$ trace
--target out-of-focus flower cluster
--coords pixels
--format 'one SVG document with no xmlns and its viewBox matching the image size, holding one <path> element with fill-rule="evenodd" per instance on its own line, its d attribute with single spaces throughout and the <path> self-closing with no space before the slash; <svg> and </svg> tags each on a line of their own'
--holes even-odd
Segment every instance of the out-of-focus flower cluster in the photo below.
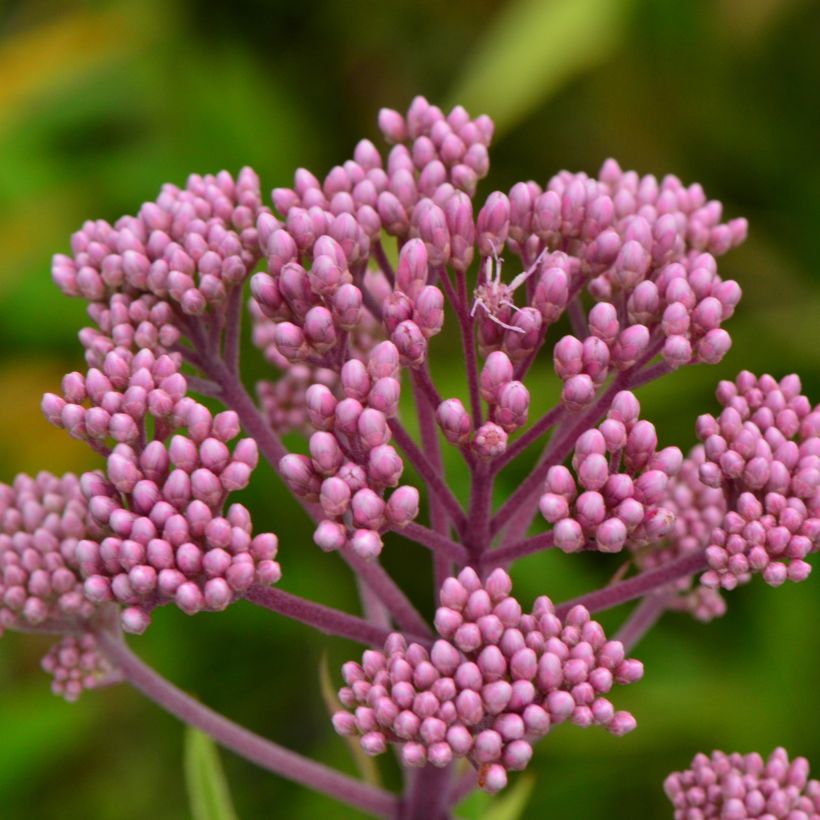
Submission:
<svg viewBox="0 0 820 820">
<path fill-rule="evenodd" d="M 768 820 L 816 820 L 820 815 L 820 782 L 809 778 L 809 763 L 804 757 L 798 757 L 790 761 L 786 749 L 776 748 L 766 761 L 757 753 L 746 754 L 715 752 L 710 756 L 699 754 L 695 756 L 689 769 L 669 775 L 664 784 L 664 788 L 675 809 L 674 816 L 677 820 L 705 820 L 710 817 L 725 820 L 746 820 L 750 818 L 764 818 Z"/>
<path fill-rule="evenodd" d="M 440 637 L 429 651 L 417 643 L 408 645 L 400 635 L 390 636 L 383 652 L 367 650 L 360 663 L 348 662 L 342 669 L 346 685 L 338 694 L 347 709 L 334 715 L 334 728 L 343 735 L 360 735 L 362 748 L 369 754 L 382 754 L 390 743 L 398 744 L 404 766 L 446 765 L 455 758 L 465 757 L 478 769 L 480 786 L 491 793 L 506 786 L 507 772 L 525 769 L 532 755 L 532 744 L 554 725 L 568 720 L 583 728 L 597 723 L 618 736 L 635 729 L 635 719 L 627 712 L 616 712 L 607 696 L 615 683 L 631 683 L 643 677 L 642 663 L 626 658 L 621 642 L 607 640 L 603 630 L 582 606 L 573 608 L 562 621 L 547 597 L 538 598 L 531 614 L 526 614 L 511 593 L 511 579 L 501 568 L 492 572 L 484 583 L 470 568 L 443 584 L 435 622 Z"/>
<path fill-rule="evenodd" d="M 121 675 L 98 650 L 96 637 L 89 632 L 77 637 L 69 635 L 63 638 L 51 648 L 41 661 L 42 669 L 52 676 L 51 688 L 54 694 L 61 696 L 67 701 L 72 702 L 77 700 L 83 691 L 99 688 L 117 683 L 121 680 Z"/>
<path fill-rule="evenodd" d="M 606 418 L 598 427 L 588 430 L 577 439 L 572 460 L 575 477 L 566 466 L 557 465 L 550 468 L 539 504 L 543 516 L 553 527 L 555 545 L 566 552 L 576 552 L 590 544 L 602 552 L 620 552 L 627 543 L 634 549 L 663 538 L 674 524 L 674 512 L 663 505 L 670 479 L 681 468 L 682 454 L 676 446 L 657 450 L 657 435 L 652 422 L 639 419 L 640 405 L 633 393 L 623 390 L 614 397 Z"/>
<path fill-rule="evenodd" d="M 90 617 L 95 606 L 84 597 L 82 581 L 73 558 L 79 541 L 96 531 L 88 516 L 88 505 L 76 476 L 67 474 L 60 478 L 42 471 L 34 478 L 22 474 L 17 476 L 12 485 L 0 484 L 0 633 L 7 628 L 38 626 L 49 621 L 74 623 Z"/>
</svg>

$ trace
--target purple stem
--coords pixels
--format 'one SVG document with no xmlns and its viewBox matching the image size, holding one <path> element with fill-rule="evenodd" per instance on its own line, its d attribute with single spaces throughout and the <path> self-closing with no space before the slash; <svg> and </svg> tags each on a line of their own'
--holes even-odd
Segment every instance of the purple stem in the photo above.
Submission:
<svg viewBox="0 0 820 820">
<path fill-rule="evenodd" d="M 534 442 L 552 428 L 564 412 L 564 408 L 559 404 L 551 409 L 511 445 L 503 455 L 494 461 L 492 466 L 493 472 L 497 473 Z"/>
<path fill-rule="evenodd" d="M 581 340 L 585 339 L 589 334 L 586 316 L 580 299 L 580 295 L 577 295 L 570 300 L 567 306 L 567 312 L 574 335 Z"/>
<path fill-rule="evenodd" d="M 467 520 L 463 510 L 455 497 L 445 483 L 440 473 L 431 463 L 399 421 L 395 418 L 389 420 L 389 426 L 397 442 L 421 477 L 428 483 L 430 492 L 435 494 L 458 530 L 462 532 L 466 526 Z"/>
<path fill-rule="evenodd" d="M 208 375 L 221 385 L 223 402 L 236 412 L 246 430 L 257 442 L 262 453 L 278 474 L 278 463 L 287 452 L 278 436 L 269 426 L 237 377 L 229 372 L 222 362 L 210 363 Z M 358 573 L 381 600 L 401 628 L 415 634 L 429 634 L 429 627 L 401 590 L 379 564 L 362 560 L 351 551 L 345 549 L 343 556 L 347 563 Z M 315 504 L 295 496 L 312 520 L 317 521 L 323 517 L 321 509 Z"/>
<path fill-rule="evenodd" d="M 425 451 L 429 454 L 433 468 L 444 478 L 445 477 L 434 413 L 440 401 L 438 392 L 432 382 L 426 362 L 423 368 L 411 370 L 411 379 L 422 444 Z M 435 493 L 427 493 L 431 529 L 436 533 L 449 539 L 450 529 L 447 513 L 441 501 Z M 445 578 L 451 574 L 451 560 L 441 551 L 435 551 L 433 559 L 434 603 L 438 591 Z"/>
<path fill-rule="evenodd" d="M 614 639 L 621 641 L 624 646 L 625 651 L 629 652 L 640 640 L 657 622 L 667 609 L 669 598 L 666 593 L 654 593 L 646 596 L 630 615 L 615 635 Z"/>
<path fill-rule="evenodd" d="M 180 690 L 144 663 L 118 638 L 105 631 L 100 631 L 97 635 L 100 647 L 112 663 L 121 670 L 127 681 L 144 695 L 185 723 L 194 726 L 207 734 L 220 744 L 261 767 L 375 816 L 393 818 L 397 816 L 399 801 L 395 796 L 381 789 L 362 783 L 264 738 L 234 723 Z"/>
<path fill-rule="evenodd" d="M 427 365 L 423 367 L 411 370 L 411 378 L 417 402 L 419 398 L 419 392 L 434 411 L 436 410 L 443 400 L 432 380 Z"/>
<path fill-rule="evenodd" d="M 373 256 L 391 286 L 395 285 L 395 274 L 392 266 L 386 255 L 383 246 L 377 238 L 371 245 Z"/>
<path fill-rule="evenodd" d="M 401 589 L 377 561 L 362 559 L 346 546 L 341 552 L 343 558 L 379 598 L 402 631 L 415 635 L 428 636 L 432 634 L 428 624 Z"/>
<path fill-rule="evenodd" d="M 462 566 L 469 560 L 469 554 L 465 547 L 433 529 L 411 522 L 402 527 L 393 527 L 392 530 L 429 549 L 436 554 L 445 557 L 449 560 L 457 563 Z"/>
<path fill-rule="evenodd" d="M 243 287 L 235 286 L 229 294 L 226 315 L 226 321 L 223 339 L 223 359 L 231 373 L 238 374 L 239 370 L 239 361 L 241 334 L 242 304 Z"/>
<path fill-rule="evenodd" d="M 371 624 L 382 628 L 388 631 L 392 631 L 392 626 L 390 616 L 386 608 L 376 594 L 363 580 L 360 576 L 354 575 L 364 616 L 367 621 Z"/>
<path fill-rule="evenodd" d="M 495 550 L 486 555 L 486 561 L 501 565 L 525 556 L 548 549 L 553 547 L 554 534 L 551 530 Z"/>
<path fill-rule="evenodd" d="M 272 587 L 253 586 L 245 593 L 245 598 L 252 603 L 312 627 L 326 634 L 338 636 L 367 645 L 382 647 L 391 630 L 378 627 L 360 618 Z"/>
<path fill-rule="evenodd" d="M 655 591 L 678 579 L 692 575 L 707 568 L 706 556 L 701 552 L 696 552 L 682 557 L 656 568 L 645 571 L 631 578 L 594 591 L 562 603 L 556 607 L 556 615 L 562 619 L 574 606 L 581 605 L 585 607 L 592 613 L 608 609 Z"/>
<path fill-rule="evenodd" d="M 470 768 L 460 776 L 458 780 L 452 786 L 448 799 L 448 804 L 452 807 L 456 806 L 477 788 L 478 784 L 478 772 L 474 769 Z"/>
<path fill-rule="evenodd" d="M 468 310 L 468 299 L 466 277 L 465 270 L 456 270 L 459 293 L 459 298 L 454 305 L 461 331 L 462 345 L 466 363 L 471 407 L 474 425 L 477 429 L 482 423 L 482 411 L 476 357 L 474 331 L 474 319 Z"/>
<path fill-rule="evenodd" d="M 454 767 L 451 765 L 441 768 L 428 764 L 423 768 L 410 772 L 409 784 L 406 788 L 400 811 L 400 820 L 444 820 L 449 816 L 445 808 L 451 791 L 451 781 Z"/>
<path fill-rule="evenodd" d="M 482 555 L 490 546 L 490 520 L 492 508 L 493 474 L 487 464 L 480 461 L 472 472 L 471 494 L 468 518 L 468 527 L 464 537 L 465 542 L 474 561 L 480 561 Z"/>
</svg>

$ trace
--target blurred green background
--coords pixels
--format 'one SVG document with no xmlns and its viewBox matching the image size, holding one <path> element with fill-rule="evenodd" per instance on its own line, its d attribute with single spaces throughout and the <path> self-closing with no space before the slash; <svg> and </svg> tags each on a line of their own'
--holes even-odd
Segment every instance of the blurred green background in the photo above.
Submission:
<svg viewBox="0 0 820 820">
<path fill-rule="evenodd" d="M 0 480 L 19 472 L 81 470 L 98 464 L 84 447 L 46 424 L 38 412 L 39 395 L 83 363 L 76 333 L 83 321 L 83 305 L 62 299 L 49 280 L 49 261 L 84 219 L 132 213 L 167 180 L 182 183 L 189 172 L 254 165 L 267 188 L 288 183 L 299 164 L 322 174 L 349 156 L 358 137 L 376 137 L 375 116 L 383 104 L 403 109 L 417 92 L 442 105 L 458 102 L 495 117 L 499 125 L 491 173 L 479 195 L 529 177 L 543 182 L 559 168 L 594 172 L 609 154 L 631 169 L 701 181 L 709 195 L 724 200 L 727 215 L 750 218 L 750 239 L 721 262 L 721 273 L 740 280 L 746 296 L 729 327 L 735 346 L 719 367 L 687 369 L 641 391 L 645 414 L 657 423 L 662 442 L 691 447 L 695 415 L 713 408 L 713 385 L 744 367 L 777 375 L 796 370 L 810 396 L 820 396 L 818 277 L 820 204 L 819 5 L 809 0 L 451 0 L 408 3 L 163 0 L 104 3 L 21 0 L 0 7 Z M 537 776 L 525 817 L 572 818 L 669 817 L 661 780 L 700 750 L 770 750 L 781 743 L 820 767 L 820 648 L 818 578 L 775 591 L 758 581 L 731 595 L 728 616 L 707 627 L 670 614 L 637 651 L 648 667 L 644 681 L 617 694 L 617 705 L 635 711 L 640 729 L 624 739 L 564 726 L 540 744 L 530 770 Z M 86 695 L 73 707 L 53 697 L 38 663 L 49 642 L 8 634 L 0 646 L 0 818 L 167 819 L 189 817 L 182 767 L 182 727 L 126 687 Z M 156 614 L 154 627 L 131 645 L 177 683 L 254 730 L 352 772 L 346 744 L 332 733 L 321 701 L 318 669 L 325 651 L 335 681 L 339 664 L 359 651 L 242 603 L 222 615 L 187 618 L 170 606 Z M 307 522 L 295 515 L 269 470 L 262 468 L 246 497 L 258 529 L 273 528 L 281 538 L 285 588 L 355 612 L 356 589 L 342 563 L 315 550 Z M 222 753 L 239 817 L 359 817 L 356 813 Z M 618 566 L 617 559 L 541 555 L 520 562 L 513 575 L 525 606 L 540 592 L 561 600 L 602 583 Z M 386 564 L 406 582 L 418 605 L 431 612 L 428 554 L 400 542 L 386 550 Z M 558 394 L 546 364 L 532 376 L 536 403 L 546 408 Z M 433 349 L 445 394 L 460 390 L 443 342 Z M 504 477 L 498 497 L 518 483 L 526 465 Z M 251 350 L 245 358 L 250 380 L 265 370 Z M 602 620 L 613 629 L 625 612 L 612 612 Z M 394 786 L 398 776 L 388 761 L 382 775 Z"/>
</svg>

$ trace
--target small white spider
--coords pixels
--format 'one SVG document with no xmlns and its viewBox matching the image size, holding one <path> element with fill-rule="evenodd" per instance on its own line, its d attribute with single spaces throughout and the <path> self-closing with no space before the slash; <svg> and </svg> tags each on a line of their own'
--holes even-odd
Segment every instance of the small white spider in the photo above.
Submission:
<svg viewBox="0 0 820 820">
<path fill-rule="evenodd" d="M 509 324 L 500 317 L 505 307 L 515 311 L 521 310 L 512 301 L 514 291 L 524 284 L 537 269 L 542 258 L 548 249 L 544 249 L 529 268 L 515 276 L 509 285 L 501 281 L 502 260 L 493 245 L 493 258 L 487 257 L 483 269 L 483 281 L 480 281 L 474 291 L 474 299 L 470 316 L 474 316 L 480 306 L 489 319 L 504 328 L 517 333 L 525 333 L 523 329 Z M 495 267 L 495 274 L 493 277 L 493 262 Z"/>
</svg>

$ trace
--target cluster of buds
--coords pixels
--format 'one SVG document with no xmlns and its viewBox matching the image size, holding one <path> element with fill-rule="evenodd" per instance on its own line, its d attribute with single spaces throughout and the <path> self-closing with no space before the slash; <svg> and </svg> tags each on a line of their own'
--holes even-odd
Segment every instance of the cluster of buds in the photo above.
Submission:
<svg viewBox="0 0 820 820">
<path fill-rule="evenodd" d="M 226 444 L 240 433 L 236 414 L 229 410 L 212 417 L 207 408 L 191 400 L 180 420 L 189 435 L 176 434 L 168 444 L 156 439 L 139 449 L 119 443 L 108 456 L 106 474 L 87 473 L 80 479 L 92 519 L 105 535 L 100 539 L 84 539 L 77 543 L 74 560 L 85 578 L 85 597 L 97 603 L 113 600 L 126 606 L 121 616 L 124 629 L 140 633 L 148 626 L 152 607 L 173 600 L 185 613 L 222 610 L 254 584 L 266 585 L 277 582 L 282 574 L 275 559 L 279 541 L 270 532 L 253 536 L 250 514 L 241 504 L 232 504 L 225 516 L 221 513 L 229 493 L 246 487 L 258 457 L 256 441 L 249 438 L 239 440 L 232 453 Z"/>
<path fill-rule="evenodd" d="M 146 420 L 149 415 L 154 420 L 156 437 L 162 438 L 179 423 L 179 416 L 186 412 L 190 415 L 194 401 L 186 398 L 187 386 L 185 377 L 181 374 L 179 356 L 163 354 L 156 356 L 150 349 L 141 349 L 136 355 L 124 347 L 119 347 L 106 354 L 99 368 L 91 366 L 85 376 L 79 372 L 67 373 L 62 382 L 63 396 L 47 392 L 42 399 L 42 411 L 51 423 L 68 431 L 74 437 L 104 447 L 107 440 L 136 446 L 146 436 Z M 205 408 L 197 404 L 198 410 L 193 413 L 201 415 Z"/>
<path fill-rule="evenodd" d="M 98 650 L 96 637 L 90 633 L 84 633 L 79 638 L 70 635 L 63 638 L 48 651 L 41 661 L 42 669 L 52 677 L 51 689 L 54 694 L 62 697 L 69 702 L 75 702 L 85 690 L 97 689 L 120 682 L 123 677 Z"/>
<path fill-rule="evenodd" d="M 620 552 L 628 540 L 631 546 L 646 544 L 662 539 L 674 525 L 675 516 L 671 509 L 663 506 L 669 480 L 681 468 L 682 454 L 676 446 L 657 450 L 657 435 L 653 424 L 639 418 L 640 406 L 636 397 L 630 391 L 621 391 L 614 397 L 606 419 L 596 428 L 588 430 L 577 439 L 572 461 L 575 478 L 567 466 L 557 465 L 550 468 L 539 504 L 542 515 L 553 527 L 555 545 L 567 553 L 590 547 L 605 552 Z"/>
<path fill-rule="evenodd" d="M 591 288 L 596 295 L 607 299 L 614 292 L 634 288 L 651 269 L 701 251 L 720 255 L 745 240 L 747 227 L 746 219 L 737 219 L 721 224 L 722 207 L 718 201 L 707 201 L 700 184 L 685 186 L 674 175 L 668 175 L 659 183 L 652 174 L 641 177 L 634 171 L 622 171 L 615 159 L 607 159 L 595 180 L 584 173 L 560 172 L 551 178 L 544 189 L 533 182 L 519 183 L 510 190 L 510 222 L 508 230 L 516 253 L 525 257 L 540 242 L 556 247 L 564 246 L 576 261 L 575 266 L 586 276 L 596 276 Z"/>
<path fill-rule="evenodd" d="M 479 377 L 480 396 L 487 402 L 490 420 L 474 431 L 470 416 L 461 401 L 455 398 L 445 399 L 437 408 L 436 417 L 445 437 L 449 442 L 461 446 L 470 444 L 481 458 L 490 459 L 503 453 L 507 447 L 508 435 L 526 424 L 530 403 L 530 392 L 521 381 L 514 379 L 514 366 L 507 354 L 501 351 L 493 351 L 487 357 Z"/>
<path fill-rule="evenodd" d="M 366 650 L 360 663 L 348 662 L 342 669 L 346 685 L 338 694 L 347 709 L 334 715 L 334 726 L 340 734 L 360 736 L 362 748 L 369 754 L 382 754 L 390 743 L 398 744 L 404 766 L 446 766 L 455 758 L 466 758 L 479 772 L 479 785 L 493 793 L 506 786 L 508 771 L 524 770 L 532 756 L 532 743 L 549 732 L 552 726 L 568 720 L 583 728 L 597 723 L 618 736 L 632 730 L 637 724 L 629 712 L 617 712 L 606 696 L 615 683 L 628 684 L 643 677 L 642 663 L 625 657 L 621 642 L 607 640 L 602 628 L 582 606 L 573 608 L 562 622 L 548 598 L 538 598 L 531 614 L 526 614 L 511 593 L 512 582 L 506 572 L 498 568 L 483 582 L 469 567 L 443 584 L 434 623 L 441 637 L 429 651 L 394 634 L 387 641 L 383 652 Z"/>
<path fill-rule="evenodd" d="M 700 480 L 709 487 L 722 487 L 733 501 L 721 524 L 712 531 L 706 555 L 710 567 L 701 580 L 704 585 L 729 589 L 748 580 L 753 572 L 760 572 L 767 583 L 777 586 L 787 580 L 800 581 L 807 577 L 811 566 L 803 559 L 820 544 L 820 412 L 802 395 L 799 378 L 795 374 L 778 381 L 767 375 L 758 378 L 744 370 L 734 382 L 724 381 L 718 385 L 717 396 L 724 409 L 717 418 L 708 414 L 699 417 L 696 428 L 703 445 L 705 458 L 699 469 Z"/>
<path fill-rule="evenodd" d="M 216 318 L 226 314 L 230 293 L 240 294 L 238 289 L 257 262 L 260 254 L 256 222 L 263 211 L 258 177 L 250 168 L 243 168 L 235 181 L 226 170 L 214 176 L 191 175 L 184 190 L 170 184 L 164 185 L 156 201 L 143 204 L 137 216 L 124 216 L 113 225 L 102 220 L 88 221 L 71 238 L 71 256 L 55 254 L 51 276 L 65 295 L 83 298 L 89 302 L 88 313 L 97 326 L 82 329 L 80 336 L 89 366 L 101 368 L 107 354 L 119 348 L 152 350 L 158 355 L 169 352 L 188 328 L 187 320 L 206 314 Z"/>
<path fill-rule="evenodd" d="M 724 820 L 746 820 L 751 817 L 766 820 L 813 820 L 820 816 L 820 781 L 809 779 L 809 763 L 804 757 L 798 757 L 790 761 L 786 749 L 776 748 L 766 761 L 757 753 L 748 754 L 715 752 L 710 756 L 699 754 L 695 756 L 689 769 L 669 775 L 664 784 L 665 792 L 673 805 L 675 820 L 694 820 L 702 818 L 720 818 Z"/>
<path fill-rule="evenodd" d="M 712 533 L 723 521 L 727 508 L 726 496 L 722 489 L 707 486 L 699 479 L 699 469 L 705 460 L 704 447 L 698 444 L 689 453 L 676 476 L 669 482 L 667 494 L 661 504 L 676 516 L 673 528 L 663 542 L 635 548 L 633 552 L 636 565 L 642 570 L 655 568 L 684 556 L 703 552 L 709 545 Z M 718 590 L 695 583 L 693 577 L 679 579 L 672 587 L 679 593 L 667 602 L 670 608 L 691 613 L 696 619 L 706 622 L 725 614 L 726 604 Z"/>
<path fill-rule="evenodd" d="M 305 394 L 308 419 L 316 431 L 309 439 L 309 455 L 289 454 L 279 462 L 280 472 L 294 493 L 310 501 L 319 501 L 325 517 L 315 530 L 314 541 L 325 551 L 338 550 L 348 544 L 359 557 L 372 558 L 380 554 L 383 544 L 380 532 L 386 526 L 404 526 L 417 516 L 419 508 L 419 490 L 409 485 L 397 486 L 404 469 L 402 458 L 389 443 L 392 437 L 390 419 L 396 416 L 401 389 L 399 380 L 400 354 L 393 342 L 385 341 L 374 347 L 365 363 L 358 359 L 350 359 L 341 367 L 340 386 L 345 397 L 340 400 L 323 384 L 312 384 Z M 397 487 L 387 499 L 383 496 L 388 487 Z"/>
<path fill-rule="evenodd" d="M 72 559 L 78 542 L 96 531 L 89 520 L 87 503 L 76 476 L 67 474 L 60 478 L 44 472 L 33 478 L 20 474 L 12 485 L 0 484 L 0 634 L 7 628 L 38 626 L 47 622 L 72 623 L 91 617 L 95 606 L 84 598 L 81 578 Z"/>
<path fill-rule="evenodd" d="M 209 309 L 223 304 L 229 291 L 244 280 L 258 257 L 256 221 L 262 209 L 259 181 L 252 169 L 244 168 L 235 180 L 225 171 L 213 176 L 191 175 L 184 190 L 170 184 L 165 185 L 156 201 L 144 204 L 137 216 L 124 216 L 113 225 L 101 220 L 87 222 L 71 239 L 72 256 L 55 255 L 52 271 L 55 282 L 66 295 L 82 297 L 90 302 L 104 302 L 113 293 L 150 294 L 179 306 L 187 315 L 200 315 Z"/>
</svg>

